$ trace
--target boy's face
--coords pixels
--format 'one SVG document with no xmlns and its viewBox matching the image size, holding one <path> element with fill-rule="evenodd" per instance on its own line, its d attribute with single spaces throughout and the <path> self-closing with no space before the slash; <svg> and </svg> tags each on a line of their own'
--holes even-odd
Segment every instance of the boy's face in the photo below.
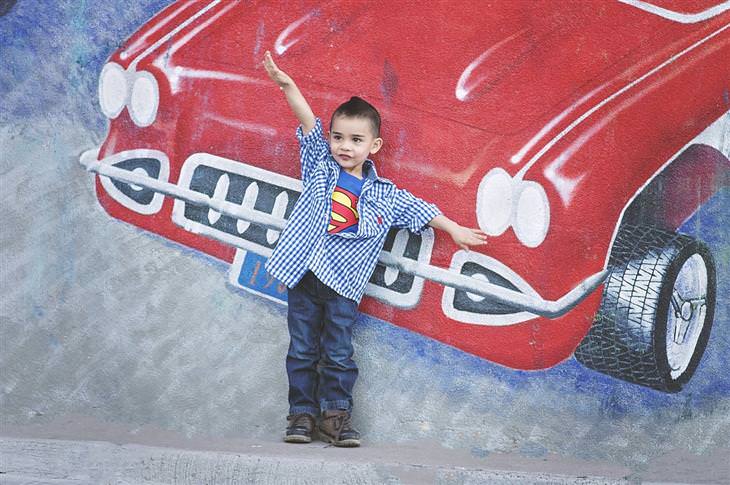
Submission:
<svg viewBox="0 0 730 485">
<path fill-rule="evenodd" d="M 382 146 L 382 139 L 375 136 L 371 123 L 367 118 L 349 117 L 343 115 L 335 117 L 332 121 L 329 137 L 330 148 L 333 156 L 342 169 L 358 178 L 362 178 L 362 165 L 369 156 L 376 153 Z"/>
</svg>

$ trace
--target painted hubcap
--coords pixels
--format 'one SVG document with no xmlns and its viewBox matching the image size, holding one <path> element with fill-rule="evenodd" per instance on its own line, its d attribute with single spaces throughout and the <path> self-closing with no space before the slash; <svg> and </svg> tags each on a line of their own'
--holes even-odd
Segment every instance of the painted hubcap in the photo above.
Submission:
<svg viewBox="0 0 730 485">
<path fill-rule="evenodd" d="M 680 270 L 674 283 L 671 300 L 671 307 L 668 313 L 666 344 L 667 357 L 670 368 L 671 377 L 676 380 L 688 367 L 695 350 L 698 340 L 705 323 L 708 276 L 704 259 L 699 254 L 695 254 L 687 259 Z"/>
</svg>

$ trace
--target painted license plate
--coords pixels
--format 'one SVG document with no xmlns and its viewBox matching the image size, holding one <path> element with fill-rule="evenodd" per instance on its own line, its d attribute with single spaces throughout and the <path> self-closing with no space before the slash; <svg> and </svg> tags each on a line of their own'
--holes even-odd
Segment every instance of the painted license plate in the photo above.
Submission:
<svg viewBox="0 0 730 485">
<path fill-rule="evenodd" d="M 229 275 L 229 281 L 233 286 L 264 297 L 280 303 L 286 303 L 287 299 L 287 287 L 267 273 L 264 267 L 267 258 L 251 252 L 239 249 L 236 253 Z"/>
</svg>

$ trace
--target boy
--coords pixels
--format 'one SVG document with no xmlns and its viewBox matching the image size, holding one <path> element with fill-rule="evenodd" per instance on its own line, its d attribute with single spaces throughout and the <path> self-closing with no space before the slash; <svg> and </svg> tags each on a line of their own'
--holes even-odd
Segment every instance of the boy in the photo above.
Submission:
<svg viewBox="0 0 730 485">
<path fill-rule="evenodd" d="M 291 78 L 278 68 L 267 50 L 263 63 L 268 75 L 284 92 L 287 101 L 300 123 L 297 133 L 300 144 L 303 191 L 266 267 L 268 272 L 288 287 L 288 326 L 291 339 L 286 361 L 289 384 L 290 412 L 284 441 L 294 443 L 309 443 L 318 417 L 322 415 L 317 427 L 321 438 L 337 446 L 351 447 L 360 445 L 360 435 L 351 425 L 352 389 L 359 371 L 353 360 L 352 328 L 357 315 L 357 307 L 374 269 L 390 226 L 405 227 L 416 233 L 428 226 L 447 231 L 461 248 L 486 242 L 486 235 L 481 231 L 462 227 L 444 216 L 436 207 L 395 186 L 392 182 L 378 177 L 374 164 L 368 157 L 378 152 L 384 142 L 380 137 L 380 117 L 376 109 L 360 98 L 354 97 L 339 107 L 332 116 L 328 141 L 324 137 L 322 125 Z"/>
</svg>

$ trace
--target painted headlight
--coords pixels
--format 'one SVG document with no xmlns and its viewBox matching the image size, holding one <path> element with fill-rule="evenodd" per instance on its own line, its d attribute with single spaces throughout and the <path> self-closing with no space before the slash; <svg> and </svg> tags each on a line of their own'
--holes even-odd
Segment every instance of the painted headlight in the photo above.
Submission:
<svg viewBox="0 0 730 485">
<path fill-rule="evenodd" d="M 485 233 L 491 236 L 502 235 L 511 225 L 519 241 L 526 246 L 533 248 L 538 246 L 544 241 L 547 234 L 550 222 L 550 207 L 546 192 L 539 183 L 532 181 L 524 181 L 519 175 L 514 178 L 502 168 L 494 168 L 487 173 L 481 181 L 477 191 L 477 220 L 480 227 Z"/>
<path fill-rule="evenodd" d="M 155 120 L 159 103 L 159 91 L 157 82 L 153 75 L 148 72 L 140 71 L 135 74 L 134 81 L 131 90 L 131 94 L 129 104 L 129 109 L 130 115 L 135 124 L 141 127 L 145 127 L 151 125 Z"/>
<path fill-rule="evenodd" d="M 502 234 L 510 225 L 512 210 L 513 182 L 512 177 L 503 169 L 494 167 L 482 180 L 477 191 L 477 220 L 480 227 L 486 234 L 494 236 Z"/>
<path fill-rule="evenodd" d="M 102 112 L 109 118 L 116 118 L 121 112 L 125 105 L 127 97 L 127 76 L 125 71 L 122 67 L 115 63 L 109 63 L 104 66 L 101 72 L 99 80 L 98 92 L 100 105 Z"/>
<path fill-rule="evenodd" d="M 533 248 L 539 246 L 544 240 L 548 231 L 550 220 L 550 215 L 549 202 L 546 194 L 542 186 L 535 182 L 528 181 L 520 183 L 519 192 L 515 207 L 513 227 L 518 238 L 525 246 Z"/>
</svg>

